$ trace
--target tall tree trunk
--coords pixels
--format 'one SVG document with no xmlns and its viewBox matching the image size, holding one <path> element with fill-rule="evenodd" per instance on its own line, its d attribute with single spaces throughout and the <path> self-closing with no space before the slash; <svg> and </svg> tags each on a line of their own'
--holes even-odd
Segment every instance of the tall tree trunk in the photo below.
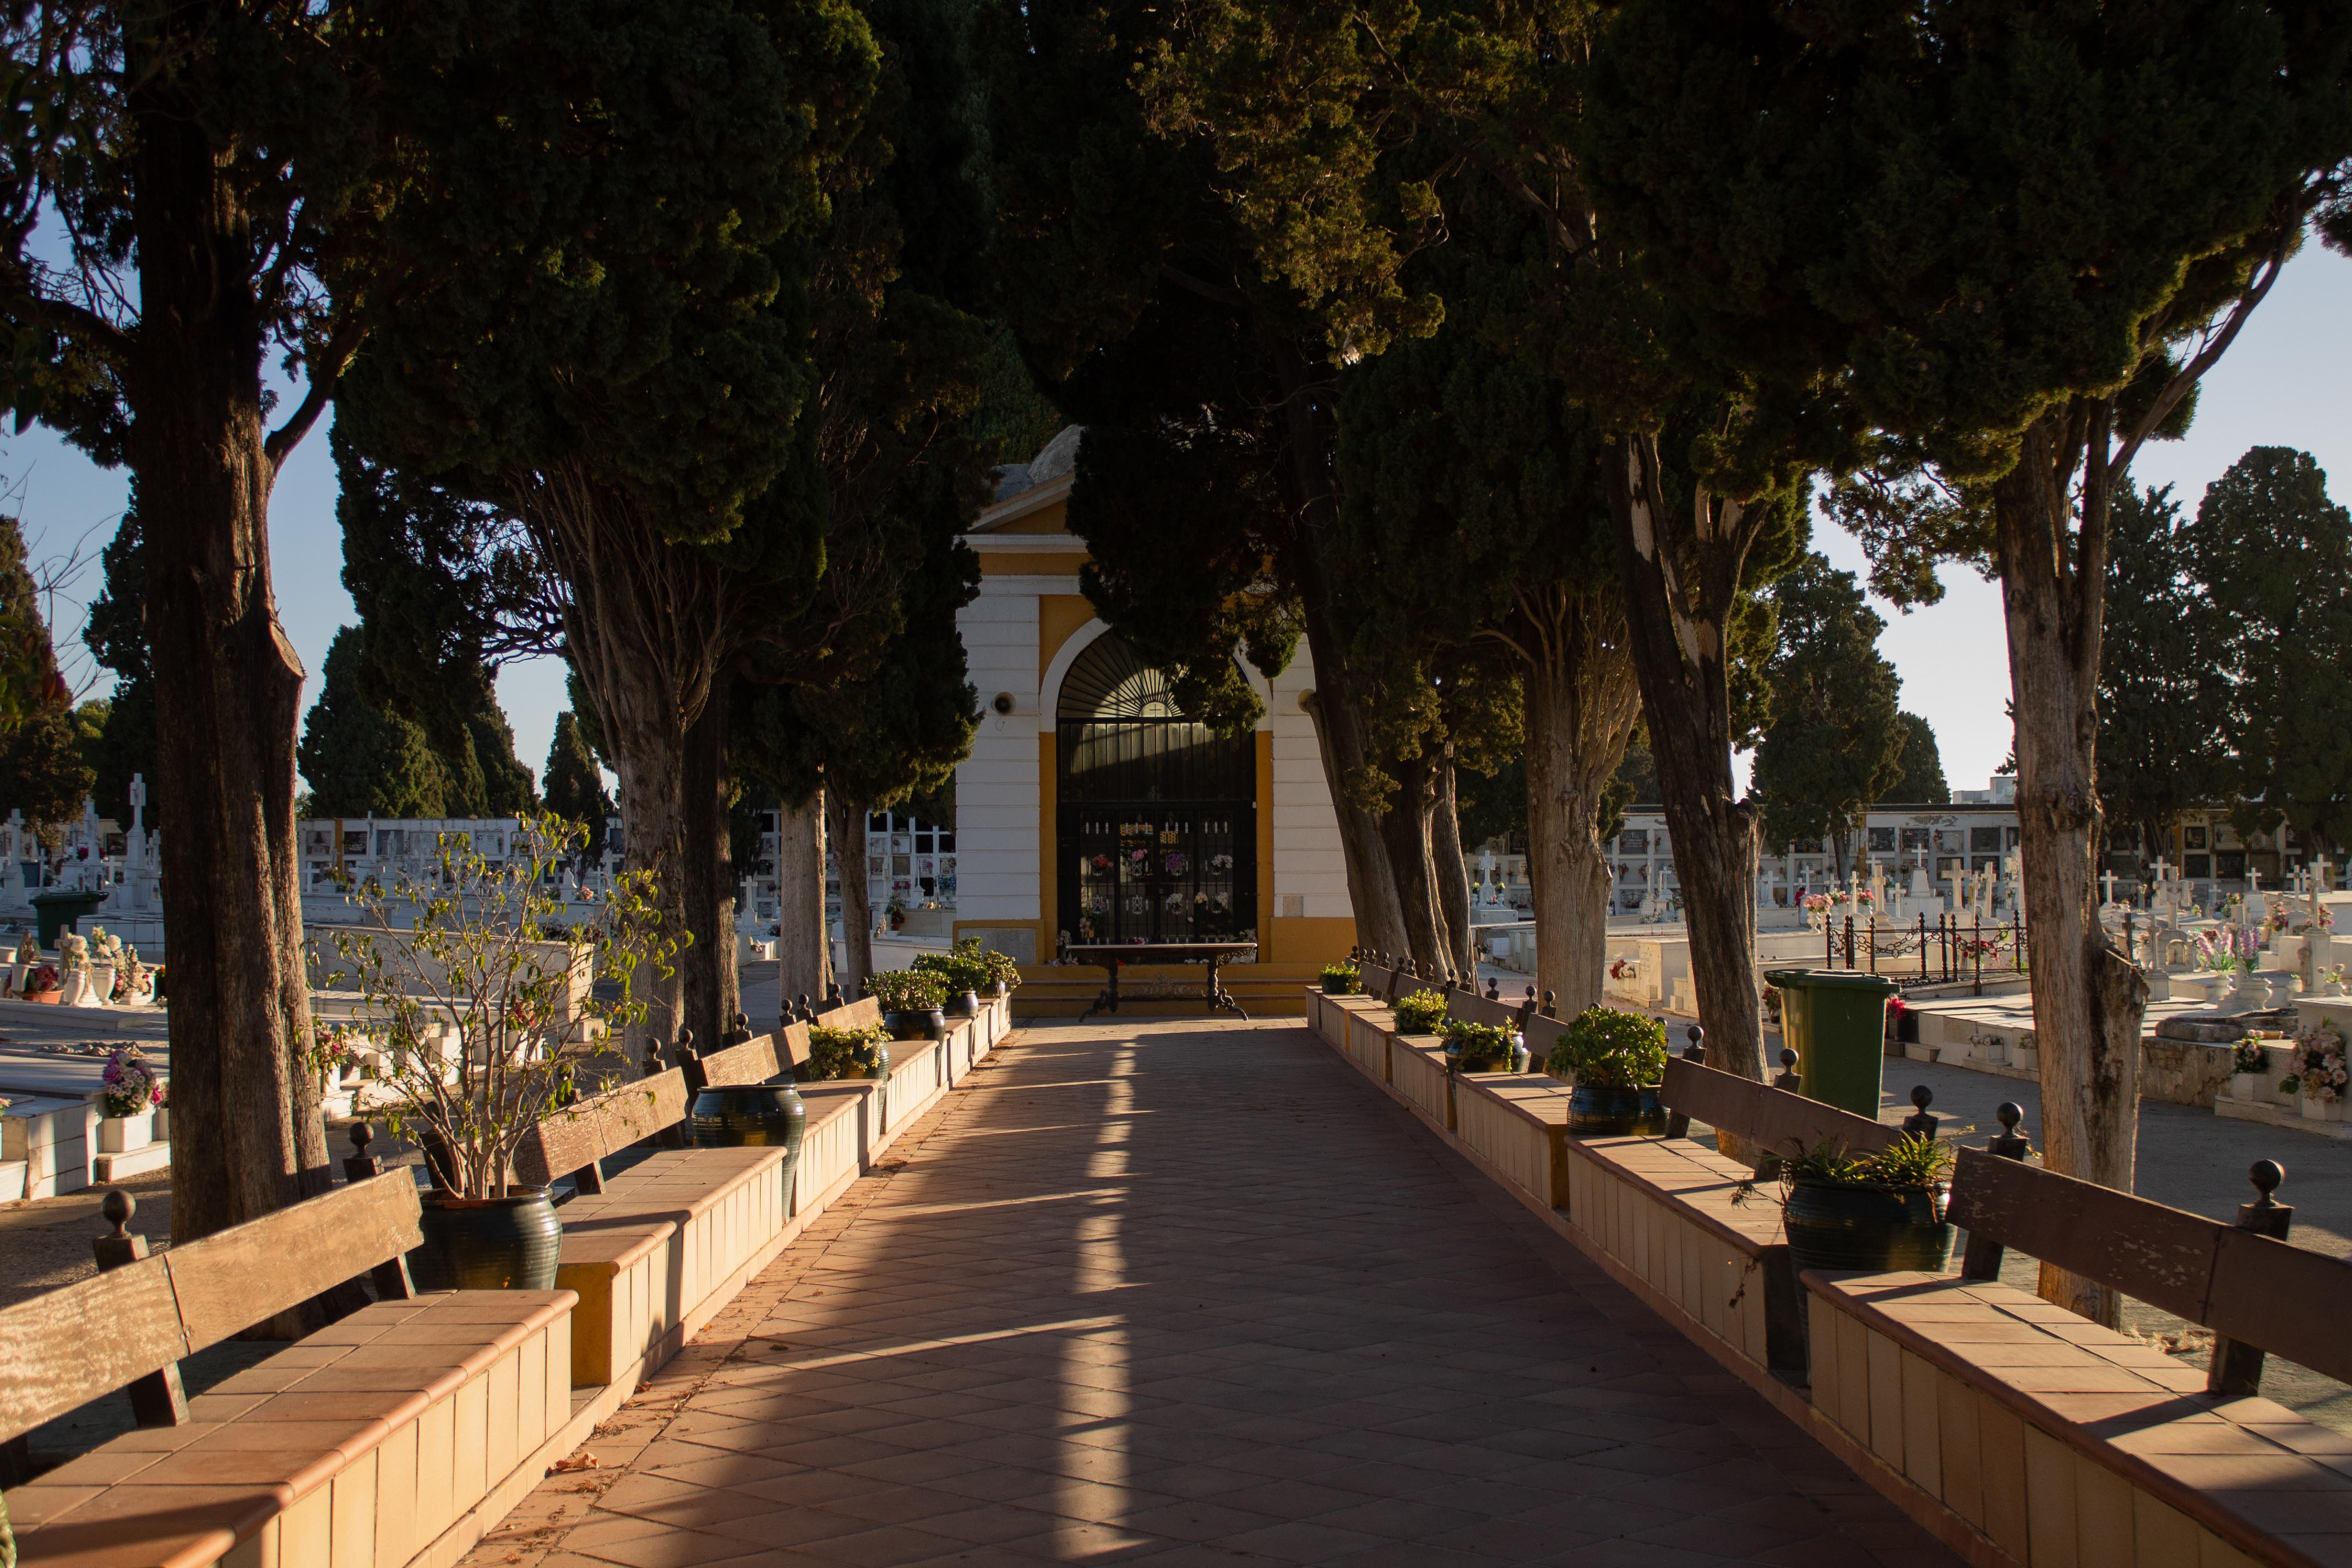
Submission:
<svg viewBox="0 0 2352 1568">
<path fill-rule="evenodd" d="M 1559 1016 L 1570 1018 L 1601 1001 L 1612 879 L 1601 829 L 1607 792 L 1641 713 L 1640 693 L 1627 650 L 1622 604 L 1612 593 L 1521 600 L 1521 620 L 1511 637 L 1520 654 L 1527 747 L 1528 867 L 1537 933 L 1537 985 L 1554 995 Z"/>
<path fill-rule="evenodd" d="M 1432 857 L 1440 912 L 1444 918 L 1452 957 L 1448 965 L 1475 988 L 1477 968 L 1467 869 L 1460 837 L 1455 766 L 1450 755 L 1438 760 L 1434 770 L 1437 782 L 1431 822 Z"/>
<path fill-rule="evenodd" d="M 2098 919 L 2095 854 L 2102 816 L 2095 784 L 2096 692 L 2103 627 L 2106 522 L 2104 492 L 2087 485 L 2079 519 L 2074 502 L 2076 442 L 2059 438 L 2054 413 L 2028 428 L 2016 468 L 1995 486 L 1993 498 L 2013 692 L 2022 881 L 2031 934 L 2030 982 L 2040 1066 L 2045 1162 L 2052 1170 L 2128 1192 L 2134 1183 L 2142 1014 L 2148 995 L 2145 977 L 2111 943 Z M 2095 1281 L 2043 1263 L 2039 1285 L 2043 1297 L 2110 1326 L 2120 1324 L 2120 1299 Z M 2092 452 L 2105 456 L 2105 420 L 2095 416 Z"/>
<path fill-rule="evenodd" d="M 779 893 L 778 975 L 782 1005 L 788 1012 L 801 995 L 821 1000 L 831 974 L 830 945 L 825 919 L 824 791 L 820 790 L 800 803 L 784 803 L 780 810 L 777 872 Z M 850 878 L 850 867 L 844 865 L 845 889 Z"/>
<path fill-rule="evenodd" d="M 568 657 L 590 694 L 617 776 L 627 869 L 652 874 L 665 935 L 685 943 L 695 929 L 684 884 L 688 852 L 685 778 L 687 738 L 712 698 L 720 654 L 730 642 L 725 575 L 702 550 L 671 542 L 628 495 L 589 481 L 577 465 L 557 464 L 517 479 L 513 498 L 537 548 L 572 593 L 565 621 Z M 633 1057 L 646 1040 L 667 1043 L 683 1021 L 682 965 L 692 960 L 683 945 L 668 973 L 642 973 L 636 988 L 649 1006 L 630 1044 Z"/>
<path fill-rule="evenodd" d="M 1398 783 L 1388 810 L 1375 818 L 1385 847 L 1404 922 L 1405 952 L 1426 976 L 1447 969 L 1454 951 L 1444 915 L 1440 905 L 1431 844 L 1431 823 L 1434 800 L 1433 760 L 1426 755 L 1409 759 L 1391 759 L 1384 764 Z"/>
<path fill-rule="evenodd" d="M 1667 496 L 1654 434 L 1622 441 L 1611 487 L 1628 617 L 1629 644 L 1648 719 L 1691 947 L 1691 963 L 1709 1065 L 1760 1080 L 1765 1077 L 1760 1008 L 1754 968 L 1759 824 L 1753 806 L 1736 797 L 1731 772 L 1727 626 L 1759 524 L 1745 504 L 1696 488 L 1688 499 Z"/>
<path fill-rule="evenodd" d="M 729 702 L 724 691 L 715 691 L 685 737 L 681 788 L 683 846 L 680 871 L 681 893 L 694 941 L 678 955 L 682 1017 L 699 1049 L 711 1049 L 724 1037 L 740 1005 L 740 973 L 737 965 L 736 886 L 732 868 L 727 728 Z"/>
<path fill-rule="evenodd" d="M 331 1176 L 315 1079 L 304 1065 L 311 1037 L 294 827 L 295 731 L 304 672 L 274 613 L 267 521 L 275 466 L 265 447 L 258 369 L 264 344 L 251 268 L 259 248 L 204 125 L 179 100 L 172 71 L 134 71 L 135 207 L 142 317 L 127 376 L 134 419 L 129 445 L 146 542 L 145 608 L 158 712 L 156 788 L 172 818 L 162 842 L 162 895 L 171 937 L 168 1018 L 174 1108 L 187 1131 L 172 1162 L 173 1240 L 191 1241 L 323 1190 Z M 160 14 L 166 33 L 201 32 L 209 23 L 185 7 Z M 192 38 L 173 36 L 158 44 L 168 55 L 195 48 Z"/>
<path fill-rule="evenodd" d="M 1348 645 L 1323 553 L 1337 535 L 1338 499 L 1335 482 L 1338 429 L 1328 368 L 1310 362 L 1295 338 L 1261 310 L 1254 312 L 1260 342 L 1284 390 L 1285 482 L 1298 521 L 1284 563 L 1300 598 L 1306 639 L 1314 663 L 1316 687 L 1307 709 L 1313 719 L 1339 836 L 1358 942 L 1391 956 L 1408 952 L 1412 942 L 1401 894 L 1399 869 L 1391 864 L 1392 847 L 1380 819 L 1355 801 L 1349 784 L 1372 758 L 1362 696 L 1348 658 Z"/>
<path fill-rule="evenodd" d="M 845 996 L 856 996 L 874 970 L 872 949 L 872 912 L 866 849 L 868 808 L 862 803 L 848 800 L 841 790 L 829 788 L 824 792 L 825 833 L 838 870 L 845 939 L 845 962 L 837 978 Z"/>
</svg>

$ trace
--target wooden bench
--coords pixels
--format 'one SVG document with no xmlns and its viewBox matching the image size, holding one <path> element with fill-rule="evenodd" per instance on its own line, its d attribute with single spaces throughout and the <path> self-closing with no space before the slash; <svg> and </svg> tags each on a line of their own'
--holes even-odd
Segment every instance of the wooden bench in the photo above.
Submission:
<svg viewBox="0 0 2352 1568">
<path fill-rule="evenodd" d="M 2343 1564 L 2352 1550 L 2352 1441 L 2258 1395 L 2265 1352 L 2332 1378 L 2352 1382 L 2352 1348 L 2343 1334 L 2352 1263 L 2281 1240 L 2293 1210 L 2272 1200 L 2278 1168 L 2257 1166 L 2258 1197 L 2231 1226 L 1974 1149 L 1960 1151 L 1948 1214 L 1970 1237 L 1962 1276 L 1803 1274 L 1812 1302 L 1812 1396 L 1818 1412 L 1961 1530 L 2014 1562 Z M 2205 1371 L 1997 1280 L 2004 1250 L 2014 1247 L 2217 1332 L 2211 1367 Z"/>
<path fill-rule="evenodd" d="M 978 1019 L 958 1021 L 946 1041 L 894 1042 L 891 1080 L 800 1085 L 808 1118 L 798 1165 L 787 1171 L 784 1148 L 685 1148 L 692 1099 L 703 1086 L 762 1083 L 809 1060 L 811 1026 L 870 1027 L 881 1021 L 878 1003 L 866 998 L 706 1053 L 695 1051 L 689 1035 L 669 1049 L 670 1066 L 559 1110 L 527 1135 L 514 1160 L 518 1179 L 541 1185 L 572 1177 L 578 1192 L 564 1202 L 558 1283 L 579 1295 L 572 1375 L 583 1386 L 633 1382 L 667 1358 L 946 1090 L 953 1059 L 975 1060 L 984 1020 L 1004 1005 L 992 1001 Z M 652 1142 L 667 1145 L 618 1174 L 604 1173 L 604 1162 Z"/>
<path fill-rule="evenodd" d="M 105 1211 L 117 1231 L 98 1242 L 103 1273 L 0 1311 L 0 1440 L 9 1440 L 118 1388 L 128 1391 L 141 1427 L 6 1493 L 22 1563 L 171 1568 L 213 1563 L 241 1547 L 237 1560 L 289 1564 L 402 1565 L 459 1523 L 570 1420 L 570 1291 L 465 1291 L 415 1296 L 402 1260 L 418 1243 L 419 1198 L 411 1173 L 402 1170 L 362 1178 L 278 1212 L 153 1256 L 122 1228 L 133 1210 L 126 1194 L 110 1194 Z M 192 1399 L 181 1392 L 178 1362 L 256 1323 L 321 1297 L 366 1302 L 342 1288 L 356 1276 L 373 1276 L 381 1298 Z"/>
</svg>

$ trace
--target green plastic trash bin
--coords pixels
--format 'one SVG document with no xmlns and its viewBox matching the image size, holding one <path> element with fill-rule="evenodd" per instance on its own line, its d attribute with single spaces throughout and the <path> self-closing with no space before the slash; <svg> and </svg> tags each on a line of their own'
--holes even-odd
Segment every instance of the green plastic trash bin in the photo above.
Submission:
<svg viewBox="0 0 2352 1568">
<path fill-rule="evenodd" d="M 37 925 L 37 940 L 44 950 L 55 951 L 59 934 L 76 929 L 79 920 L 93 914 L 104 901 L 105 894 L 93 890 L 55 890 L 36 895 L 29 900 L 35 910 Z"/>
<path fill-rule="evenodd" d="M 1886 1001 L 1898 988 L 1891 982 L 1874 974 L 1837 970 L 1790 970 L 1767 973 L 1765 979 L 1780 992 L 1783 1032 L 1787 1047 L 1796 1051 L 1803 1094 L 1875 1121 L 1881 1107 Z"/>
</svg>

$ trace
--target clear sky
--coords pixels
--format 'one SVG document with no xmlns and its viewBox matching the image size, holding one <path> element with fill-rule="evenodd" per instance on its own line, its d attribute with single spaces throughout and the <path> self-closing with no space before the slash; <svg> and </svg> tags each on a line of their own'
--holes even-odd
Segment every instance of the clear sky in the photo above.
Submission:
<svg viewBox="0 0 2352 1568">
<path fill-rule="evenodd" d="M 2145 448 L 2135 471 L 2143 483 L 2172 485 L 2191 509 L 2206 486 L 2252 445 L 2286 445 L 2312 452 L 2335 479 L 2330 489 L 2340 500 L 2352 493 L 2352 262 L 2313 246 L 2294 261 L 2223 362 L 2207 378 L 2189 437 Z M 1947 568 L 1944 603 L 1906 615 L 1879 604 L 1889 624 L 1880 646 L 1903 678 L 1903 705 L 1927 717 L 1937 731 L 1948 778 L 1956 788 L 1979 787 L 2009 749 L 2005 641 L 1996 588 L 1964 570 Z M 86 599 L 99 588 L 96 553 L 110 537 L 127 498 L 127 476 L 100 469 L 37 426 L 20 437 L 0 437 L 0 474 L 12 488 L 35 562 L 79 552 L 89 563 L 76 586 L 58 595 L 53 629 L 70 679 L 101 691 L 105 684 L 77 641 Z M 328 645 L 338 627 L 356 618 L 341 580 L 341 538 L 334 513 L 335 480 L 323 421 L 297 451 L 275 489 L 271 515 L 273 565 L 280 616 L 312 679 L 304 700 L 306 712 Z M 567 705 L 561 661 L 537 660 L 507 668 L 498 684 L 521 756 L 537 772 L 544 763 L 556 715 Z M 1824 526 L 1815 542 L 1841 567 L 1864 571 L 1862 554 L 1849 537 Z"/>
</svg>

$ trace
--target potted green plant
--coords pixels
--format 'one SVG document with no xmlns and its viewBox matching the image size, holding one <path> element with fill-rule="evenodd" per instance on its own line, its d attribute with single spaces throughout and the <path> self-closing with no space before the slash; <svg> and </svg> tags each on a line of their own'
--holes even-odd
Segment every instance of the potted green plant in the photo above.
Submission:
<svg viewBox="0 0 2352 1568">
<path fill-rule="evenodd" d="M 804 1071 L 809 1081 L 834 1081 L 864 1079 L 887 1079 L 890 1069 L 890 1057 L 885 1041 L 886 1030 L 877 1025 L 862 1027 L 813 1026 L 810 1031 L 810 1057 Z"/>
<path fill-rule="evenodd" d="M 881 971 L 867 978 L 867 989 L 884 1009 L 883 1026 L 895 1040 L 941 1039 L 946 1030 L 942 1007 L 946 989 L 936 976 L 919 970 Z"/>
<path fill-rule="evenodd" d="M 1572 1085 L 1569 1128 L 1580 1136 L 1622 1136 L 1664 1133 L 1666 1116 L 1659 1098 L 1667 1053 L 1664 1025 L 1644 1016 L 1596 1005 L 1588 1008 L 1574 1020 L 1546 1060 L 1546 1072 Z"/>
<path fill-rule="evenodd" d="M 1434 989 L 1421 989 L 1398 999 L 1391 1007 L 1401 1034 L 1425 1035 L 1437 1033 L 1448 1016 L 1448 1004 L 1444 994 Z"/>
<path fill-rule="evenodd" d="M 1884 1272 L 1899 1270 L 1939 1271 L 1948 1265 L 1955 1228 L 1944 1219 L 1944 1202 L 1955 1157 L 1949 1144 L 1913 1132 L 1875 1154 L 1853 1155 L 1832 1139 L 1782 1162 L 1783 1220 L 1795 1267 Z"/>
<path fill-rule="evenodd" d="M 975 937 L 957 941 L 947 953 L 926 952 L 913 960 L 912 970 L 938 977 L 946 994 L 943 1015 L 953 1017 L 972 1017 L 980 1011 L 980 993 L 992 990 L 998 980 Z"/>
<path fill-rule="evenodd" d="M 1441 1029 L 1446 1039 L 1444 1053 L 1450 1072 L 1501 1072 L 1512 1070 L 1519 1047 L 1517 1032 L 1506 1026 L 1447 1019 Z"/>
<path fill-rule="evenodd" d="M 678 939 L 665 931 L 651 874 L 620 873 L 590 923 L 559 927 L 550 870 L 584 842 L 585 830 L 552 816 L 522 820 L 506 861 L 489 862 L 461 835 L 444 835 L 425 873 L 345 891 L 360 922 L 332 936 L 340 966 L 326 983 L 359 994 L 354 1030 L 382 1046 L 372 1089 L 393 1131 L 422 1147 L 433 1188 L 423 1195 L 422 1246 L 410 1258 L 420 1288 L 552 1289 L 562 1228 L 548 1189 L 510 1182 L 513 1153 L 530 1131 L 575 1100 L 605 1033 L 642 1024 L 647 1007 L 638 987 L 653 975 L 672 975 Z M 308 1050 L 314 1071 L 331 1066 L 316 1034 Z"/>
<path fill-rule="evenodd" d="M 1355 963 L 1342 961 L 1323 965 L 1320 977 L 1322 992 L 1327 995 L 1344 995 L 1359 994 L 1360 988 L 1360 970 Z"/>
</svg>

